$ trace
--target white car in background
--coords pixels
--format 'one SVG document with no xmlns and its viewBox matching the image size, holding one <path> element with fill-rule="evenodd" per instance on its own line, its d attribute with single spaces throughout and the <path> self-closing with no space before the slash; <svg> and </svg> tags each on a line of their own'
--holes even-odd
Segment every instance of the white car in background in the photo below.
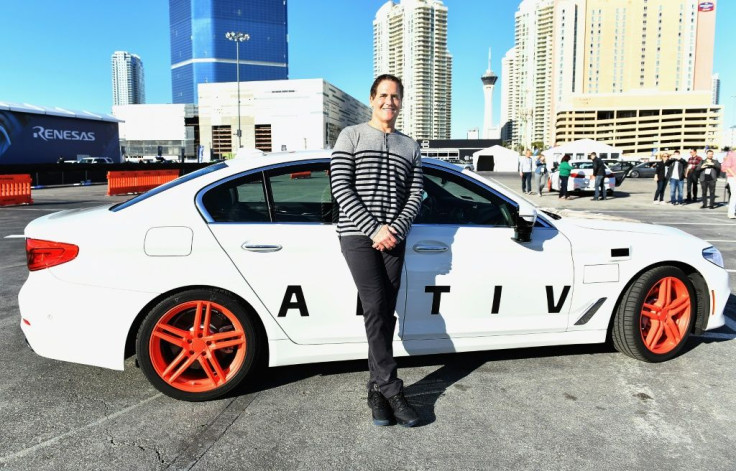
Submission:
<svg viewBox="0 0 736 471">
<path fill-rule="evenodd" d="M 31 347 L 43 357 L 123 370 L 125 357 L 135 354 L 143 373 L 157 389 L 174 398 L 197 401 L 221 397 L 246 379 L 259 382 L 256 365 L 274 366 L 366 358 L 366 338 L 355 286 L 342 255 L 334 226 L 338 209 L 330 196 L 328 151 L 271 154 L 220 162 L 184 176 L 123 203 L 58 212 L 33 220 L 25 229 L 29 276 L 19 293 L 20 325 Z M 552 345 L 598 343 L 611 339 L 615 348 L 641 361 L 658 362 L 670 359 L 681 351 L 690 335 L 724 325 L 723 311 L 731 291 L 720 252 L 709 243 L 674 228 L 649 224 L 564 216 L 542 210 L 505 187 L 452 164 L 426 158 L 423 162 L 426 197 L 408 237 L 393 345 L 396 355 L 415 355 Z"/>
<path fill-rule="evenodd" d="M 573 167 L 568 181 L 568 192 L 595 191 L 595 177 L 593 174 L 593 164 L 592 160 L 572 160 L 568 162 Z M 616 184 L 615 174 L 606 166 L 605 186 L 607 195 L 612 195 Z M 559 191 L 560 185 L 559 170 L 556 168 L 550 172 L 548 183 L 548 190 L 553 191 Z"/>
</svg>

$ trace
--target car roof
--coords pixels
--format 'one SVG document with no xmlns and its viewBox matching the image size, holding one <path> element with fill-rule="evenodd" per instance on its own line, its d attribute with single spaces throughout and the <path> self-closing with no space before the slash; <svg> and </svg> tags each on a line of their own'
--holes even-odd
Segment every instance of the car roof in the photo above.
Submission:
<svg viewBox="0 0 736 471">
<path fill-rule="evenodd" d="M 333 150 L 325 149 L 318 150 L 307 150 L 265 153 L 257 151 L 231 159 L 225 160 L 224 163 L 229 167 L 236 171 L 241 171 L 269 165 L 304 162 L 323 159 L 330 159 Z M 464 168 L 460 165 L 447 162 L 438 159 L 426 157 L 422 157 L 422 162 L 449 169 L 458 171 Z"/>
</svg>

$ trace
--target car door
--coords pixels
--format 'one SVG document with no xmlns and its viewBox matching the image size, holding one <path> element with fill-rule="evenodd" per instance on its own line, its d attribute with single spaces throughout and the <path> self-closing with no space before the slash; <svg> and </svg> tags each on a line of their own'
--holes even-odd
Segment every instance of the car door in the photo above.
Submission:
<svg viewBox="0 0 736 471">
<path fill-rule="evenodd" d="M 518 206 L 513 200 L 464 175 L 440 167 L 425 166 L 425 197 L 421 210 L 407 239 L 406 260 L 406 307 L 401 339 L 423 339 L 468 337 L 564 331 L 568 324 L 568 314 L 573 294 L 573 267 L 570 241 L 549 224 L 540 221 L 534 229 L 531 242 L 521 243 L 514 240 L 514 221 Z"/>
<path fill-rule="evenodd" d="M 365 332 L 362 318 L 357 311 L 357 291 L 342 254 L 333 223 L 337 217 L 331 196 L 327 160 L 307 164 L 278 166 L 228 180 L 206 188 L 201 200 L 211 218 L 210 229 L 242 275 L 243 279 L 254 291 L 292 341 L 302 344 L 365 342 Z"/>
</svg>

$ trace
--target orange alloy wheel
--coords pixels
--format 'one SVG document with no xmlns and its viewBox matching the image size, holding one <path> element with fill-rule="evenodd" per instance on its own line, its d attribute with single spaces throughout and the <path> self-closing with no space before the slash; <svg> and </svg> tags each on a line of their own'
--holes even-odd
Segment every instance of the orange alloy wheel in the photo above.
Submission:
<svg viewBox="0 0 736 471">
<path fill-rule="evenodd" d="M 236 315 L 222 305 L 210 301 L 196 300 L 178 304 L 163 315 L 154 326 L 149 343 L 149 349 L 152 366 L 160 378 L 172 387 L 186 392 L 199 393 L 211 391 L 221 386 L 231 379 L 243 366 L 246 349 L 246 337 L 244 329 Z"/>
<path fill-rule="evenodd" d="M 691 301 L 688 289 L 683 281 L 675 277 L 664 277 L 654 284 L 647 294 L 641 310 L 640 323 L 641 336 L 645 347 L 654 354 L 665 354 L 675 349 L 686 335 L 690 324 L 691 310 Z"/>
</svg>

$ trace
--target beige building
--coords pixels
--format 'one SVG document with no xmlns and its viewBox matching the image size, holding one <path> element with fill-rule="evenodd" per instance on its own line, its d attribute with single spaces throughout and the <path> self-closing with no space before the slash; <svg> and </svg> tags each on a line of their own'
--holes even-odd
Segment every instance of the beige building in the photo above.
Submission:
<svg viewBox="0 0 736 471">
<path fill-rule="evenodd" d="M 356 99 L 322 79 L 299 79 L 240 82 L 238 99 L 238 82 L 198 84 L 198 91 L 200 144 L 205 146 L 204 153 L 214 158 L 231 156 L 237 153 L 239 147 L 269 151 L 317 149 L 331 148 L 344 127 L 370 120 L 370 108 Z M 238 137 L 238 126 L 241 130 L 240 143 Z M 240 101 L 240 113 L 238 113 L 238 101 Z"/>
<path fill-rule="evenodd" d="M 404 84 L 404 97 L 402 111 L 397 121 L 397 129 L 416 139 L 449 139 L 451 134 L 451 74 L 452 58 L 447 49 L 447 9 L 440 0 L 401 0 L 398 4 L 391 1 L 386 2 L 377 12 L 373 23 L 374 39 L 374 76 L 387 73 L 398 76 Z"/>
<path fill-rule="evenodd" d="M 517 13 L 516 54 L 519 59 L 519 46 L 531 41 L 535 44 L 533 60 L 518 64 L 511 84 L 522 97 L 531 75 L 542 76 L 541 66 L 547 64 L 551 90 L 549 102 L 544 102 L 537 87 L 533 101 L 518 99 L 519 106 L 511 116 L 520 132 L 514 132 L 514 143 L 527 145 L 532 141 L 542 141 L 549 146 L 580 138 L 594 138 L 619 147 L 631 156 L 650 154 L 657 143 L 674 148 L 720 146 L 721 107 L 713 104 L 713 51 L 717 1 L 707 2 L 696 0 L 556 0 L 550 8 L 550 0 L 523 0 Z M 534 6 L 534 23 L 526 32 L 518 27 L 519 18 Z M 551 36 L 547 34 L 549 10 L 553 11 L 553 26 Z M 545 44 L 553 57 L 544 57 Z M 529 129 L 522 130 L 527 122 Z"/>
</svg>

